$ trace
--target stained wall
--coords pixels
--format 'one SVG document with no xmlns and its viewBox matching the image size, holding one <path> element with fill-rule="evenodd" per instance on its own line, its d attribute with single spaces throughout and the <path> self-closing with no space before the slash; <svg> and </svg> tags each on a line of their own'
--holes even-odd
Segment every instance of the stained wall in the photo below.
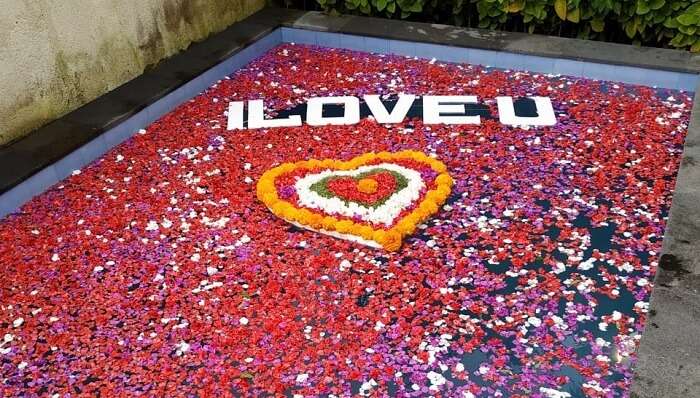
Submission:
<svg viewBox="0 0 700 398">
<path fill-rule="evenodd" d="M 66 1 L 44 0 L 0 0 L 0 145 L 10 142 L 141 74 L 145 68 L 169 56 L 251 14 L 263 7 L 266 0 L 74 0 Z"/>
</svg>

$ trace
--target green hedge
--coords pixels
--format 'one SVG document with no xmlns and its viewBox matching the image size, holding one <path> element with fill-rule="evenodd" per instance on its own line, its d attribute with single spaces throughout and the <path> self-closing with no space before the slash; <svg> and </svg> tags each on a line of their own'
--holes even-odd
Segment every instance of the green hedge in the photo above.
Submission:
<svg viewBox="0 0 700 398">
<path fill-rule="evenodd" d="M 357 14 L 418 21 L 443 23 L 464 26 L 536 33 L 664 47 L 672 47 L 700 52 L 700 1 L 693 0 L 497 0 L 315 0 L 321 9 L 330 13 Z"/>
</svg>

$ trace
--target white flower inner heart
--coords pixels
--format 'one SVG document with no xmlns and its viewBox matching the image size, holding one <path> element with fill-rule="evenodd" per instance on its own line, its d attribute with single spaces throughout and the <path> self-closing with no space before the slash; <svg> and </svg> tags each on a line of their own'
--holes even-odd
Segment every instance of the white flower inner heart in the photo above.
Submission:
<svg viewBox="0 0 700 398">
<path fill-rule="evenodd" d="M 351 217 L 358 217 L 366 222 L 391 226 L 403 210 L 419 199 L 421 190 L 426 186 L 419 172 L 399 165 L 388 163 L 362 166 L 354 170 L 325 170 L 319 173 L 307 175 L 295 182 L 295 188 L 299 198 L 298 205 L 320 210 L 326 213 Z M 311 186 L 325 178 L 333 176 L 342 177 L 355 177 L 363 173 L 370 172 L 377 169 L 389 170 L 400 174 L 407 179 L 407 186 L 391 195 L 383 204 L 375 208 L 364 206 L 355 202 L 347 202 L 337 197 L 326 198 L 311 190 Z"/>
</svg>

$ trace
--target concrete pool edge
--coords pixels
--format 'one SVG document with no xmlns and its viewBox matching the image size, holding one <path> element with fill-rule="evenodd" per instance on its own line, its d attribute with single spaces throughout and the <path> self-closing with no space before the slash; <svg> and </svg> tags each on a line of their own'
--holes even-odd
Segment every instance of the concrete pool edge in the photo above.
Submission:
<svg viewBox="0 0 700 398">
<path fill-rule="evenodd" d="M 288 28 L 302 29 L 422 43 L 429 43 L 525 55 L 572 60 L 611 65 L 627 66 L 695 74 L 700 73 L 700 55 L 694 55 L 686 51 L 626 45 L 596 41 L 584 40 L 512 32 L 494 31 L 435 24 L 411 22 L 356 16 L 331 16 L 316 12 L 308 12 L 299 18 L 281 24 Z"/>
<path fill-rule="evenodd" d="M 10 158 L 0 152 L 0 163 L 5 171 L 14 173 L 24 159 L 42 155 L 42 151 L 56 142 L 36 144 L 38 139 L 58 133 L 57 139 L 64 138 L 84 129 L 86 141 L 80 143 L 75 140 L 53 149 L 54 157 L 59 149 L 65 152 L 60 157 L 44 159 L 44 166 L 29 170 L 29 178 L 2 191 L 22 191 L 26 201 L 62 179 L 54 166 L 58 165 L 64 174 L 72 168 L 80 168 L 129 137 L 137 130 L 197 93 L 206 82 L 234 71 L 236 63 L 221 65 L 236 56 L 242 67 L 244 57 L 264 52 L 265 45 L 254 47 L 264 39 L 271 45 L 284 42 L 284 28 L 293 36 L 298 29 L 342 34 L 350 38 L 366 36 L 375 39 L 382 36 L 372 30 L 385 28 L 374 25 L 388 21 L 359 17 L 330 17 L 318 14 L 274 9 L 257 14 L 179 55 L 176 61 L 168 60 L 137 81 L 133 81 L 102 97 L 32 134 L 36 147 L 19 144 Z M 632 390 L 633 396 L 643 397 L 700 395 L 700 357 L 694 338 L 700 331 L 699 285 L 700 221 L 696 208 L 700 198 L 700 169 L 696 160 L 700 155 L 700 98 L 697 94 L 664 241 L 663 254 L 651 303 L 651 312 L 639 351 L 639 361 Z M 408 42 L 440 39 L 418 32 L 433 25 L 424 24 L 400 23 L 414 28 L 415 40 L 403 29 L 388 33 L 384 39 Z M 697 73 L 700 69 L 693 57 L 688 54 L 679 65 L 674 57 L 667 57 L 673 70 L 685 73 Z M 641 49 L 632 47 L 627 50 L 655 61 L 653 54 L 683 53 L 669 50 Z M 494 33 L 496 43 L 504 43 L 516 49 L 507 51 L 522 54 L 523 49 L 507 42 L 508 33 Z M 473 38 L 467 34 L 465 40 L 478 40 L 472 48 L 492 50 L 488 45 L 490 39 L 481 37 Z M 0 210 L 5 214 L 6 195 L 2 194 Z M 570 40 L 535 36 L 535 40 Z M 580 52 L 566 59 L 585 59 Z M 543 57 L 543 52 L 534 51 L 528 55 Z M 661 64 L 656 62 L 647 68 L 659 69 Z M 229 41 L 238 34 L 241 41 Z M 459 46 L 446 40 L 443 44 Z M 207 78 L 196 81 L 204 73 Z M 611 63 L 599 58 L 600 63 Z M 618 49 L 626 46 L 611 45 Z M 92 149 L 85 146 L 94 143 Z"/>
<path fill-rule="evenodd" d="M 681 397 L 700 396 L 700 347 L 697 343 L 697 337 L 700 333 L 700 207 L 700 163 L 700 85 L 696 93 L 673 197 L 672 205 L 663 239 L 663 246 L 651 299 L 649 316 L 638 351 L 638 359 L 631 391 L 632 397 Z"/>
<path fill-rule="evenodd" d="M 445 62 L 465 63 L 508 70 L 520 70 L 537 73 L 557 74 L 590 79 L 611 81 L 621 83 L 687 91 L 694 91 L 698 78 L 695 74 L 625 65 L 614 65 L 595 62 L 511 52 L 507 51 L 419 42 L 334 32 L 318 31 L 296 28 L 282 27 L 281 32 L 283 42 L 312 45 L 352 50 L 439 60 Z"/>
</svg>

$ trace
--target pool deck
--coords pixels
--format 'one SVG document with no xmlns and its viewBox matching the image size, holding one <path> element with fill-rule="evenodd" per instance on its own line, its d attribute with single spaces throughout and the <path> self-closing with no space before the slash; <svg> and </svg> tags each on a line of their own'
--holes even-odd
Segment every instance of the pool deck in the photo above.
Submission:
<svg viewBox="0 0 700 398">
<path fill-rule="evenodd" d="M 280 27 L 410 42 L 417 42 L 484 50 L 507 52 L 513 54 L 613 65 L 612 72 L 623 74 L 630 68 L 696 75 L 700 73 L 700 56 L 681 51 L 640 47 L 553 37 L 491 31 L 350 16 L 333 17 L 314 12 L 268 8 L 162 62 L 141 76 L 36 131 L 24 138 L 0 149 L 0 194 L 6 194 L 27 181 L 39 180 L 30 196 L 40 193 L 42 173 L 71 153 L 132 117 L 232 56 L 245 50 Z M 700 334 L 700 205 L 700 98 L 698 85 L 684 149 L 651 302 L 650 316 L 638 352 L 638 360 L 631 397 L 700 397 L 700 345 L 697 341 Z M 157 117 L 159 113 L 151 110 L 149 118 Z"/>
</svg>

